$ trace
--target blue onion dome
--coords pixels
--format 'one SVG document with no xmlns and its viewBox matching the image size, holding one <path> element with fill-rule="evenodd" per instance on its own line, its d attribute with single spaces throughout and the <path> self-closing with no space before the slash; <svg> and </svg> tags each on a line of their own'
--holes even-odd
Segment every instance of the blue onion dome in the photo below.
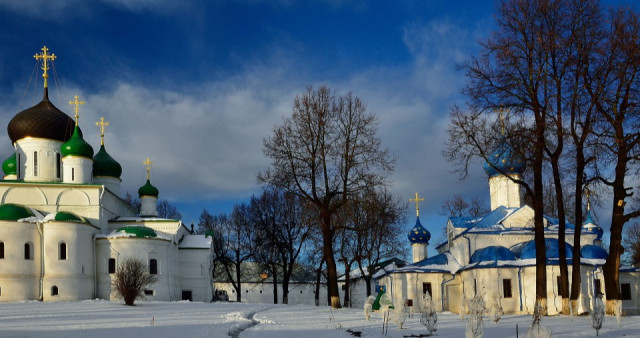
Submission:
<svg viewBox="0 0 640 338">
<path fill-rule="evenodd" d="M 21 112 L 14 116 L 7 127 L 8 135 L 13 143 L 19 140 L 27 137 L 40 138 L 65 142 L 70 138 L 74 130 L 75 121 L 56 107 L 49 101 L 48 94 L 48 88 L 45 87 L 42 101 L 36 105 Z"/>
<path fill-rule="evenodd" d="M 149 179 L 147 179 L 146 184 L 139 188 L 138 193 L 140 198 L 141 197 L 149 196 L 152 197 L 158 197 L 159 193 L 158 189 L 151 184 Z"/>
<path fill-rule="evenodd" d="M 505 247 L 501 246 L 491 246 L 476 250 L 471 257 L 470 262 L 473 263 L 489 262 L 508 261 L 515 261 L 516 257 L 513 252 Z"/>
<path fill-rule="evenodd" d="M 15 152 L 7 158 L 2 164 L 2 168 L 5 175 L 5 176 L 12 175 L 16 175 L 17 173 L 17 165 L 16 154 Z"/>
<path fill-rule="evenodd" d="M 498 146 L 489 156 L 486 163 L 484 165 L 484 170 L 489 177 L 505 174 L 521 174 L 525 171 L 526 167 L 525 161 L 516 152 L 506 140 L 502 140 Z"/>
<path fill-rule="evenodd" d="M 92 159 L 93 155 L 93 148 L 82 138 L 82 133 L 77 125 L 76 125 L 73 133 L 70 139 L 64 143 L 62 145 L 60 150 L 62 157 L 71 156 L 78 156 L 87 158 Z"/>
<path fill-rule="evenodd" d="M 593 259 L 607 259 L 608 255 L 608 254 L 605 249 L 599 246 L 595 245 L 586 245 L 582 246 L 580 251 L 581 255 L 582 258 Z"/>
<path fill-rule="evenodd" d="M 559 241 L 555 238 L 545 238 L 545 243 L 546 259 L 559 259 Z M 522 248 L 520 255 L 520 259 L 527 259 L 536 258 L 536 254 L 535 241 L 531 240 L 526 242 Z M 573 254 L 571 245 L 565 242 L 566 259 L 571 259 Z"/>
<path fill-rule="evenodd" d="M 587 234 L 596 234 L 596 239 L 601 240 L 604 232 L 602 228 L 595 224 L 592 218 L 590 210 L 587 210 L 587 215 L 583 224 L 584 233 Z"/>
<path fill-rule="evenodd" d="M 156 238 L 157 234 L 154 230 L 148 227 L 144 226 L 125 226 L 117 229 L 114 233 L 125 233 L 131 235 L 131 237 L 142 238 Z"/>
<path fill-rule="evenodd" d="M 418 217 L 416 220 L 415 226 L 411 229 L 408 235 L 408 238 L 411 244 L 428 244 L 431 237 L 430 233 L 427 229 L 423 227 Z"/>
<path fill-rule="evenodd" d="M 104 145 L 101 145 L 100 149 L 93 158 L 93 177 L 113 177 L 120 178 L 122 173 L 122 169 L 121 165 L 106 152 Z"/>
</svg>

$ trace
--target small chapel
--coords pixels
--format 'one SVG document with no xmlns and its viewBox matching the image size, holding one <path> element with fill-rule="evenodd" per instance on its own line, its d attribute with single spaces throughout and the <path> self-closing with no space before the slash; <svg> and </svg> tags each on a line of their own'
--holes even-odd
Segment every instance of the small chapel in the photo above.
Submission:
<svg viewBox="0 0 640 338">
<path fill-rule="evenodd" d="M 377 280 L 391 296 L 394 304 L 411 304 L 414 312 L 420 312 L 424 304 L 424 298 L 428 294 L 434 302 L 438 311 L 450 311 L 456 313 L 465 313 L 464 302 L 480 293 L 484 294 L 484 301 L 487 307 L 499 307 L 507 314 L 533 314 L 535 301 L 536 255 L 533 226 L 534 212 L 530 206 L 524 204 L 522 190 L 514 180 L 520 179 L 525 169 L 525 162 L 516 155 L 514 149 L 505 140 L 491 153 L 483 168 L 488 177 L 491 211 L 481 217 L 450 217 L 446 225 L 446 240 L 435 247 L 437 255 L 429 258 L 427 249 L 432 235 L 421 223 L 419 216 L 419 203 L 422 199 L 417 194 L 411 201 L 416 203 L 416 220 L 407 237 L 412 249 L 412 263 L 389 271 Z M 593 222 L 589 201 L 587 201 L 587 213 L 580 238 L 580 254 L 581 292 L 577 312 L 582 313 L 591 311 L 595 297 L 604 291 L 603 266 L 608 254 L 602 245 L 603 229 Z M 549 314 L 558 314 L 562 309 L 562 300 L 559 293 L 560 277 L 559 262 L 558 219 L 544 215 L 544 230 L 547 267 L 547 305 Z M 619 277 L 623 311 L 627 314 L 640 314 L 640 268 L 621 267 Z M 571 265 L 575 225 L 566 223 L 566 244 L 567 262 Z M 569 275 L 573 268 L 569 265 Z"/>
<path fill-rule="evenodd" d="M 104 132 L 109 123 L 102 118 L 96 122 L 102 140 L 98 152 L 84 140 L 80 120 L 80 107 L 85 104 L 77 95 L 69 103 L 76 113 L 73 119 L 50 102 L 48 91 L 48 69 L 57 57 L 45 46 L 34 56 L 43 71 L 43 96 L 40 102 L 16 114 L 8 124 L 7 132 L 11 142 L 11 154 L 2 164 L 4 176 L 0 183 L 0 301 L 73 301 L 99 298 L 108 300 L 116 297 L 111 285 L 119 263 L 131 256 L 146 262 L 150 274 L 157 276 L 157 281 L 144 292 L 146 300 L 172 301 L 177 300 L 210 301 L 212 297 L 211 260 L 211 238 L 204 235 L 196 235 L 179 220 L 160 218 L 156 209 L 159 191 L 151 182 L 151 160 L 143 161 L 146 169 L 146 181 L 138 190 L 141 206 L 139 212 L 122 198 L 120 190 L 122 167 L 105 149 Z"/>
</svg>

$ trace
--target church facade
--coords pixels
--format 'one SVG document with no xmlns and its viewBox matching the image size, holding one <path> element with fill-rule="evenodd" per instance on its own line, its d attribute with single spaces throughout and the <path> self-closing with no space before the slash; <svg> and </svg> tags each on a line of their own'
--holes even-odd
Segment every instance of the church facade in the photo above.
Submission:
<svg viewBox="0 0 640 338">
<path fill-rule="evenodd" d="M 43 101 L 14 115 L 7 128 L 12 144 L 12 154 L 1 164 L 5 175 L 0 184 L 0 301 L 40 300 L 45 301 L 70 301 L 100 298 L 112 299 L 116 296 L 111 286 L 118 264 L 129 256 L 143 260 L 157 281 L 144 291 L 146 299 L 169 301 L 176 300 L 211 301 L 211 239 L 203 235 L 195 235 L 179 220 L 159 218 L 156 208 L 159 191 L 150 182 L 150 160 L 145 161 L 147 172 L 147 181 L 138 191 L 142 207 L 139 213 L 120 196 L 122 166 L 106 151 L 104 144 L 104 128 L 109 124 L 102 119 L 96 123 L 101 132 L 101 145 L 97 154 L 84 139 L 79 124 L 79 107 L 84 104 L 77 96 L 70 103 L 75 109 L 75 121 L 55 106 L 48 98 L 47 72 L 49 65 L 56 57 L 45 46 L 35 57 L 42 62 L 44 88 Z"/>
<path fill-rule="evenodd" d="M 420 222 L 418 208 L 419 196 L 411 200 L 416 202 L 417 217 L 415 225 L 408 234 L 413 256 L 412 264 L 391 271 L 378 280 L 392 297 L 394 304 L 410 303 L 417 312 L 422 309 L 424 296 L 428 293 L 432 298 L 438 310 L 464 313 L 468 311 L 465 307 L 465 302 L 482 292 L 487 308 L 500 306 L 505 313 L 516 314 L 533 313 L 535 301 L 536 269 L 536 255 L 533 226 L 534 213 L 532 208 L 523 204 L 521 188 L 512 180 L 520 178 L 525 169 L 524 162 L 515 156 L 513 149 L 504 141 L 491 155 L 484 168 L 488 176 L 491 204 L 491 211 L 481 217 L 452 217 L 448 219 L 446 229 L 447 240 L 436 247 L 437 255 L 428 258 L 427 249 L 431 235 Z M 603 230 L 593 222 L 588 202 L 587 212 L 580 239 L 580 253 L 581 293 L 576 311 L 580 313 L 590 312 L 596 295 L 604 292 L 604 280 L 602 268 L 608 255 L 602 244 Z M 559 294 L 560 274 L 559 266 L 558 219 L 544 216 L 544 229 L 547 264 L 547 305 L 549 314 L 558 314 L 562 309 L 562 300 Z M 628 314 L 640 314 L 640 268 L 624 267 L 620 271 L 620 283 L 623 311 Z M 566 247 L 570 277 L 572 270 L 571 264 L 574 236 L 574 225 L 566 224 Z"/>
</svg>

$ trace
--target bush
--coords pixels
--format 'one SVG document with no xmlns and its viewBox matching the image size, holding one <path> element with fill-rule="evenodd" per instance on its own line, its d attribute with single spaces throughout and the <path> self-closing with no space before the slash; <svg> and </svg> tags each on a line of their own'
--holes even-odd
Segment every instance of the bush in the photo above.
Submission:
<svg viewBox="0 0 640 338">
<path fill-rule="evenodd" d="M 116 293 L 116 297 L 124 299 L 126 305 L 133 306 L 135 300 L 139 297 L 144 298 L 144 290 L 150 285 L 156 282 L 157 278 L 149 274 L 147 266 L 143 260 L 134 257 L 130 257 L 123 260 L 118 266 L 115 273 L 115 276 L 112 282 L 112 288 Z"/>
</svg>

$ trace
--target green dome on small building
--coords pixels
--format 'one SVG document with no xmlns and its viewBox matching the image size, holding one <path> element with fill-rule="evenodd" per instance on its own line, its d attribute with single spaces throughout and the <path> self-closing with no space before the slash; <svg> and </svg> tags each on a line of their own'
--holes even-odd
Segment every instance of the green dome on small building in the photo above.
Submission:
<svg viewBox="0 0 640 338">
<path fill-rule="evenodd" d="M 24 218 L 35 217 L 35 214 L 28 208 L 24 206 L 16 204 L 8 203 L 6 204 L 0 205 L 0 220 L 9 221 L 17 221 Z"/>
<path fill-rule="evenodd" d="M 121 165 L 106 152 L 104 145 L 101 145 L 100 149 L 97 154 L 93 158 L 93 177 L 113 177 L 120 178 L 122 173 L 122 169 Z"/>
<path fill-rule="evenodd" d="M 139 188 L 138 192 L 139 196 L 139 197 L 148 196 L 154 197 L 158 197 L 159 193 L 158 189 L 152 185 L 151 184 L 149 179 L 147 179 L 146 184 Z"/>
<path fill-rule="evenodd" d="M 55 221 L 64 222 L 69 222 L 80 223 L 89 224 L 89 222 L 83 217 L 70 212 L 60 211 L 55 214 L 55 218 L 54 219 Z"/>
<path fill-rule="evenodd" d="M 157 236 L 156 232 L 152 229 L 148 227 L 144 226 L 125 226 L 117 229 L 116 232 L 121 232 L 133 235 L 135 235 L 131 237 L 142 238 L 156 238 Z"/>
<path fill-rule="evenodd" d="M 16 175 L 17 173 L 17 165 L 16 154 L 15 152 L 11 155 L 3 162 L 2 167 L 5 176 L 10 175 Z"/>
<path fill-rule="evenodd" d="M 76 125 L 73 133 L 71 137 L 67 142 L 63 143 L 60 150 L 62 157 L 71 156 L 79 156 L 88 158 L 92 159 L 94 153 L 92 147 L 82 138 L 82 133 L 77 125 Z"/>
</svg>

